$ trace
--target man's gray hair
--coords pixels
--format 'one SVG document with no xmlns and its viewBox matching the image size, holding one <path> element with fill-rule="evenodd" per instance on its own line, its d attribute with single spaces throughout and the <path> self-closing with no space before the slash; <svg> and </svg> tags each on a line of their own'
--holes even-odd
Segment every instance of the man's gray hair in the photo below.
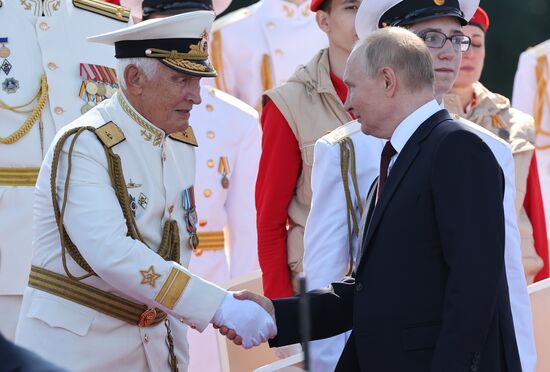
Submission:
<svg viewBox="0 0 550 372">
<path fill-rule="evenodd" d="M 153 76 L 158 70 L 160 66 L 160 62 L 155 58 L 140 57 L 136 58 L 127 58 L 117 59 L 116 67 L 116 71 L 119 82 L 119 84 L 122 89 L 126 89 L 126 83 L 124 77 L 124 72 L 126 68 L 130 65 L 134 65 L 144 73 L 148 78 Z"/>
<path fill-rule="evenodd" d="M 383 67 L 392 67 L 397 73 L 401 73 L 404 80 L 409 91 L 413 92 L 423 88 L 428 85 L 433 87 L 435 81 L 433 60 L 427 47 L 423 41 L 413 33 L 405 29 L 398 27 L 388 27 L 376 31 L 370 34 L 360 41 L 355 49 L 364 48 L 364 55 L 365 69 L 367 74 L 372 77 Z"/>
</svg>

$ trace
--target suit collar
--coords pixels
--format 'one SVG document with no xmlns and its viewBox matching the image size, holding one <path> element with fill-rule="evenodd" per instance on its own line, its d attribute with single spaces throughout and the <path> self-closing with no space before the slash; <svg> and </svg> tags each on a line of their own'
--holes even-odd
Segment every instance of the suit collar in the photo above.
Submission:
<svg viewBox="0 0 550 372">
<path fill-rule="evenodd" d="M 452 119 L 446 110 L 440 110 L 434 114 L 421 124 L 406 143 L 396 161 L 388 177 L 378 202 L 372 213 L 372 217 L 366 221 L 367 225 L 361 251 L 364 257 L 366 250 L 389 202 L 407 171 L 419 152 L 421 144 L 434 128 L 444 121 Z M 361 264 L 363 257 L 359 258 Z"/>
</svg>

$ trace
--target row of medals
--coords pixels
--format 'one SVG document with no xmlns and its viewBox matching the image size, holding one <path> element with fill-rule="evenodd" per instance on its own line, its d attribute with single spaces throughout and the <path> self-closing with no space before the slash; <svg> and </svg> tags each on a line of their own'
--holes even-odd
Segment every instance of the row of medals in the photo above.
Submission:
<svg viewBox="0 0 550 372">
<path fill-rule="evenodd" d="M 94 100 L 90 99 L 85 99 L 86 103 L 81 107 L 81 113 L 84 114 L 100 102 L 113 96 L 117 89 L 116 84 L 108 84 L 103 82 L 88 80 L 84 81 L 86 93 L 95 98 Z"/>
</svg>

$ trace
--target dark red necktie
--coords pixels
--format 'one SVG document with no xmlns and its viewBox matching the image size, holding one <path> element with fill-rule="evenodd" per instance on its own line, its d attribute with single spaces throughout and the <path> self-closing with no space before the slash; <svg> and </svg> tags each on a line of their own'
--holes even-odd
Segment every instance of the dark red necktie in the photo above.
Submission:
<svg viewBox="0 0 550 372">
<path fill-rule="evenodd" d="M 381 194 L 381 191 L 384 186 L 388 176 L 388 170 L 391 159 L 397 152 L 392 145 L 390 141 L 387 141 L 384 147 L 381 155 L 380 170 L 380 174 L 378 182 L 377 199 L 378 200 Z"/>
</svg>

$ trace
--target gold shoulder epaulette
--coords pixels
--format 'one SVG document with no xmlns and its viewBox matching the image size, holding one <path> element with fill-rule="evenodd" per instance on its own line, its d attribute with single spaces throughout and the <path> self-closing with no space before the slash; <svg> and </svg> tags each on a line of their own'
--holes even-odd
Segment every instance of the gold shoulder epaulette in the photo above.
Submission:
<svg viewBox="0 0 550 372">
<path fill-rule="evenodd" d="M 257 2 L 256 4 L 243 8 L 239 9 L 228 14 L 216 20 L 213 24 L 211 30 L 213 33 L 220 30 L 220 29 L 229 25 L 240 21 L 246 18 L 252 14 L 258 9 L 261 4 Z"/>
<path fill-rule="evenodd" d="M 238 108 L 256 118 L 258 118 L 258 112 L 252 107 L 246 103 L 235 97 L 221 90 L 211 87 L 208 89 L 209 95 L 213 97 Z"/>
<path fill-rule="evenodd" d="M 324 136 L 322 137 L 332 145 L 336 144 L 344 138 L 349 136 L 361 130 L 361 124 L 357 120 L 353 120 L 333 130 Z"/>
<path fill-rule="evenodd" d="M 123 132 L 116 124 L 111 121 L 97 128 L 95 132 L 97 136 L 106 147 L 111 148 L 125 140 L 125 137 Z"/>
<path fill-rule="evenodd" d="M 98 0 L 73 0 L 73 5 L 77 8 L 89 11 L 98 14 L 123 22 L 128 23 L 130 18 L 130 9 L 120 5 L 115 5 L 104 1 Z"/>
<path fill-rule="evenodd" d="M 169 137 L 177 141 L 197 147 L 198 147 L 198 144 L 192 128 L 190 125 L 186 130 L 182 132 L 178 132 L 170 134 Z"/>
</svg>

